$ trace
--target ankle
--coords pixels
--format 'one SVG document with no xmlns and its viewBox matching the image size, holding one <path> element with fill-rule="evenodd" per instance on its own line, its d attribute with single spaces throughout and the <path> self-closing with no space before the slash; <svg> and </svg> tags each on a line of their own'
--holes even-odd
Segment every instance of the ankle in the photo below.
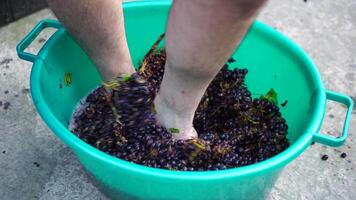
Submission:
<svg viewBox="0 0 356 200">
<path fill-rule="evenodd" d="M 168 100 L 157 95 L 154 102 L 157 113 L 156 115 L 158 122 L 169 130 L 172 129 L 176 131 L 173 133 L 173 138 L 177 139 L 181 139 L 183 140 L 195 138 L 197 137 L 197 133 L 193 127 L 193 121 L 194 113 L 184 113 L 181 111 L 176 109 L 176 108 L 173 104 L 173 103 Z"/>
</svg>

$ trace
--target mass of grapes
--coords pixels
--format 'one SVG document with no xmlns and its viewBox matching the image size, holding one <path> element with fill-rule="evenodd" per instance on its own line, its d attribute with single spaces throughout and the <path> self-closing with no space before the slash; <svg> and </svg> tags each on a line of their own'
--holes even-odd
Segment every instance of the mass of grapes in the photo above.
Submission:
<svg viewBox="0 0 356 200">
<path fill-rule="evenodd" d="M 287 139 L 288 127 L 275 102 L 267 94 L 258 98 L 253 98 L 244 83 L 248 69 L 229 69 L 229 64 L 235 62 L 233 58 L 229 59 L 209 86 L 202 99 L 194 117 L 194 126 L 198 133 L 199 138 L 188 140 L 176 140 L 172 138 L 172 134 L 179 134 L 179 130 L 170 130 L 162 126 L 156 121 L 153 100 L 158 92 L 163 75 L 166 56 L 164 50 L 160 50 L 148 55 L 138 72 L 130 76 L 121 76 L 117 78 L 117 86 L 110 88 L 100 86 L 86 97 L 82 109 L 74 115 L 71 131 L 87 143 L 115 157 L 146 166 L 171 170 L 188 171 L 220 170 L 253 164 L 267 159 L 279 153 L 288 147 L 289 143 Z"/>
</svg>

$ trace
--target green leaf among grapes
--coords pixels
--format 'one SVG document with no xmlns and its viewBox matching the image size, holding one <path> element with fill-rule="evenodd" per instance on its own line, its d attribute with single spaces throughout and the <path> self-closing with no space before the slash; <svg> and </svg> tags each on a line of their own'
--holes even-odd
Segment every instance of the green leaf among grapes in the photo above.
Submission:
<svg viewBox="0 0 356 200">
<path fill-rule="evenodd" d="M 278 105 L 277 93 L 276 93 L 274 89 L 270 89 L 266 94 L 261 96 L 261 99 L 265 99 L 276 105 Z"/>
<path fill-rule="evenodd" d="M 123 74 L 122 77 L 125 82 L 130 80 L 131 79 L 131 75 L 129 74 Z"/>
<path fill-rule="evenodd" d="M 151 107 L 151 112 L 155 114 L 157 114 L 157 112 L 153 103 Z"/>
<path fill-rule="evenodd" d="M 169 128 L 169 131 L 172 133 L 177 134 L 181 131 L 177 128 Z"/>
</svg>

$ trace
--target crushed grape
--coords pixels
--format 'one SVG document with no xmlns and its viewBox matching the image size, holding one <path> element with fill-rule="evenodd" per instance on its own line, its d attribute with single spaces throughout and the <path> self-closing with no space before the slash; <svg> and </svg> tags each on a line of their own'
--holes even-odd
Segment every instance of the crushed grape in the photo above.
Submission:
<svg viewBox="0 0 356 200">
<path fill-rule="evenodd" d="M 199 138 L 184 141 L 172 139 L 172 134 L 179 134 L 179 130 L 173 133 L 158 123 L 155 118 L 155 110 L 153 106 L 153 100 L 158 91 L 164 73 L 165 51 L 159 51 L 147 57 L 144 68 L 128 78 L 119 77 L 117 80 L 119 84 L 116 88 L 109 90 L 100 86 L 86 97 L 85 106 L 73 119 L 75 126 L 70 130 L 87 143 L 109 154 L 128 161 L 151 167 L 183 171 L 194 171 L 221 170 L 253 164 L 267 159 L 279 153 L 288 147 L 289 143 L 287 139 L 288 127 L 277 106 L 266 98 L 252 98 L 251 93 L 244 83 L 248 69 L 228 69 L 230 63 L 235 62 L 233 58 L 224 66 L 209 86 L 202 99 L 194 117 L 194 126 L 199 134 Z"/>
</svg>

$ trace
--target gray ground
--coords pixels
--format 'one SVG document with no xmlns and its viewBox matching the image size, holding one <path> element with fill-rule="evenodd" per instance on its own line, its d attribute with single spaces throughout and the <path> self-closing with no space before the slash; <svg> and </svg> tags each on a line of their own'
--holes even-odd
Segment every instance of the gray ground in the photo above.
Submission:
<svg viewBox="0 0 356 200">
<path fill-rule="evenodd" d="M 90 182 L 73 153 L 52 134 L 36 113 L 29 93 L 21 90 L 29 87 L 29 76 L 31 65 L 17 58 L 15 46 L 34 25 L 43 18 L 54 18 L 49 10 L 43 10 L 0 29 L 0 101 L 12 103 L 6 111 L 3 104 L 0 109 L 0 199 L 9 200 L 52 199 L 106 199 Z M 356 2 L 352 0 L 310 0 L 306 3 L 302 0 L 272 0 L 260 16 L 259 19 L 277 28 L 302 46 L 310 55 L 318 65 L 327 87 L 332 90 L 345 93 L 356 97 Z M 312 146 L 302 155 L 285 169 L 268 199 L 356 199 L 356 148 L 355 144 L 356 136 L 356 117 L 354 113 L 350 129 L 350 135 L 343 147 L 336 149 L 316 144 Z M 329 103 L 328 112 L 323 129 L 324 133 L 337 133 L 341 130 L 344 111 L 341 106 Z M 33 51 L 43 44 L 43 39 L 37 42 L 29 49 Z M 329 160 L 321 161 L 320 156 L 325 153 L 329 155 Z M 340 152 L 347 152 L 347 159 L 340 158 Z M 41 37 L 45 38 L 48 33 Z"/>
</svg>

